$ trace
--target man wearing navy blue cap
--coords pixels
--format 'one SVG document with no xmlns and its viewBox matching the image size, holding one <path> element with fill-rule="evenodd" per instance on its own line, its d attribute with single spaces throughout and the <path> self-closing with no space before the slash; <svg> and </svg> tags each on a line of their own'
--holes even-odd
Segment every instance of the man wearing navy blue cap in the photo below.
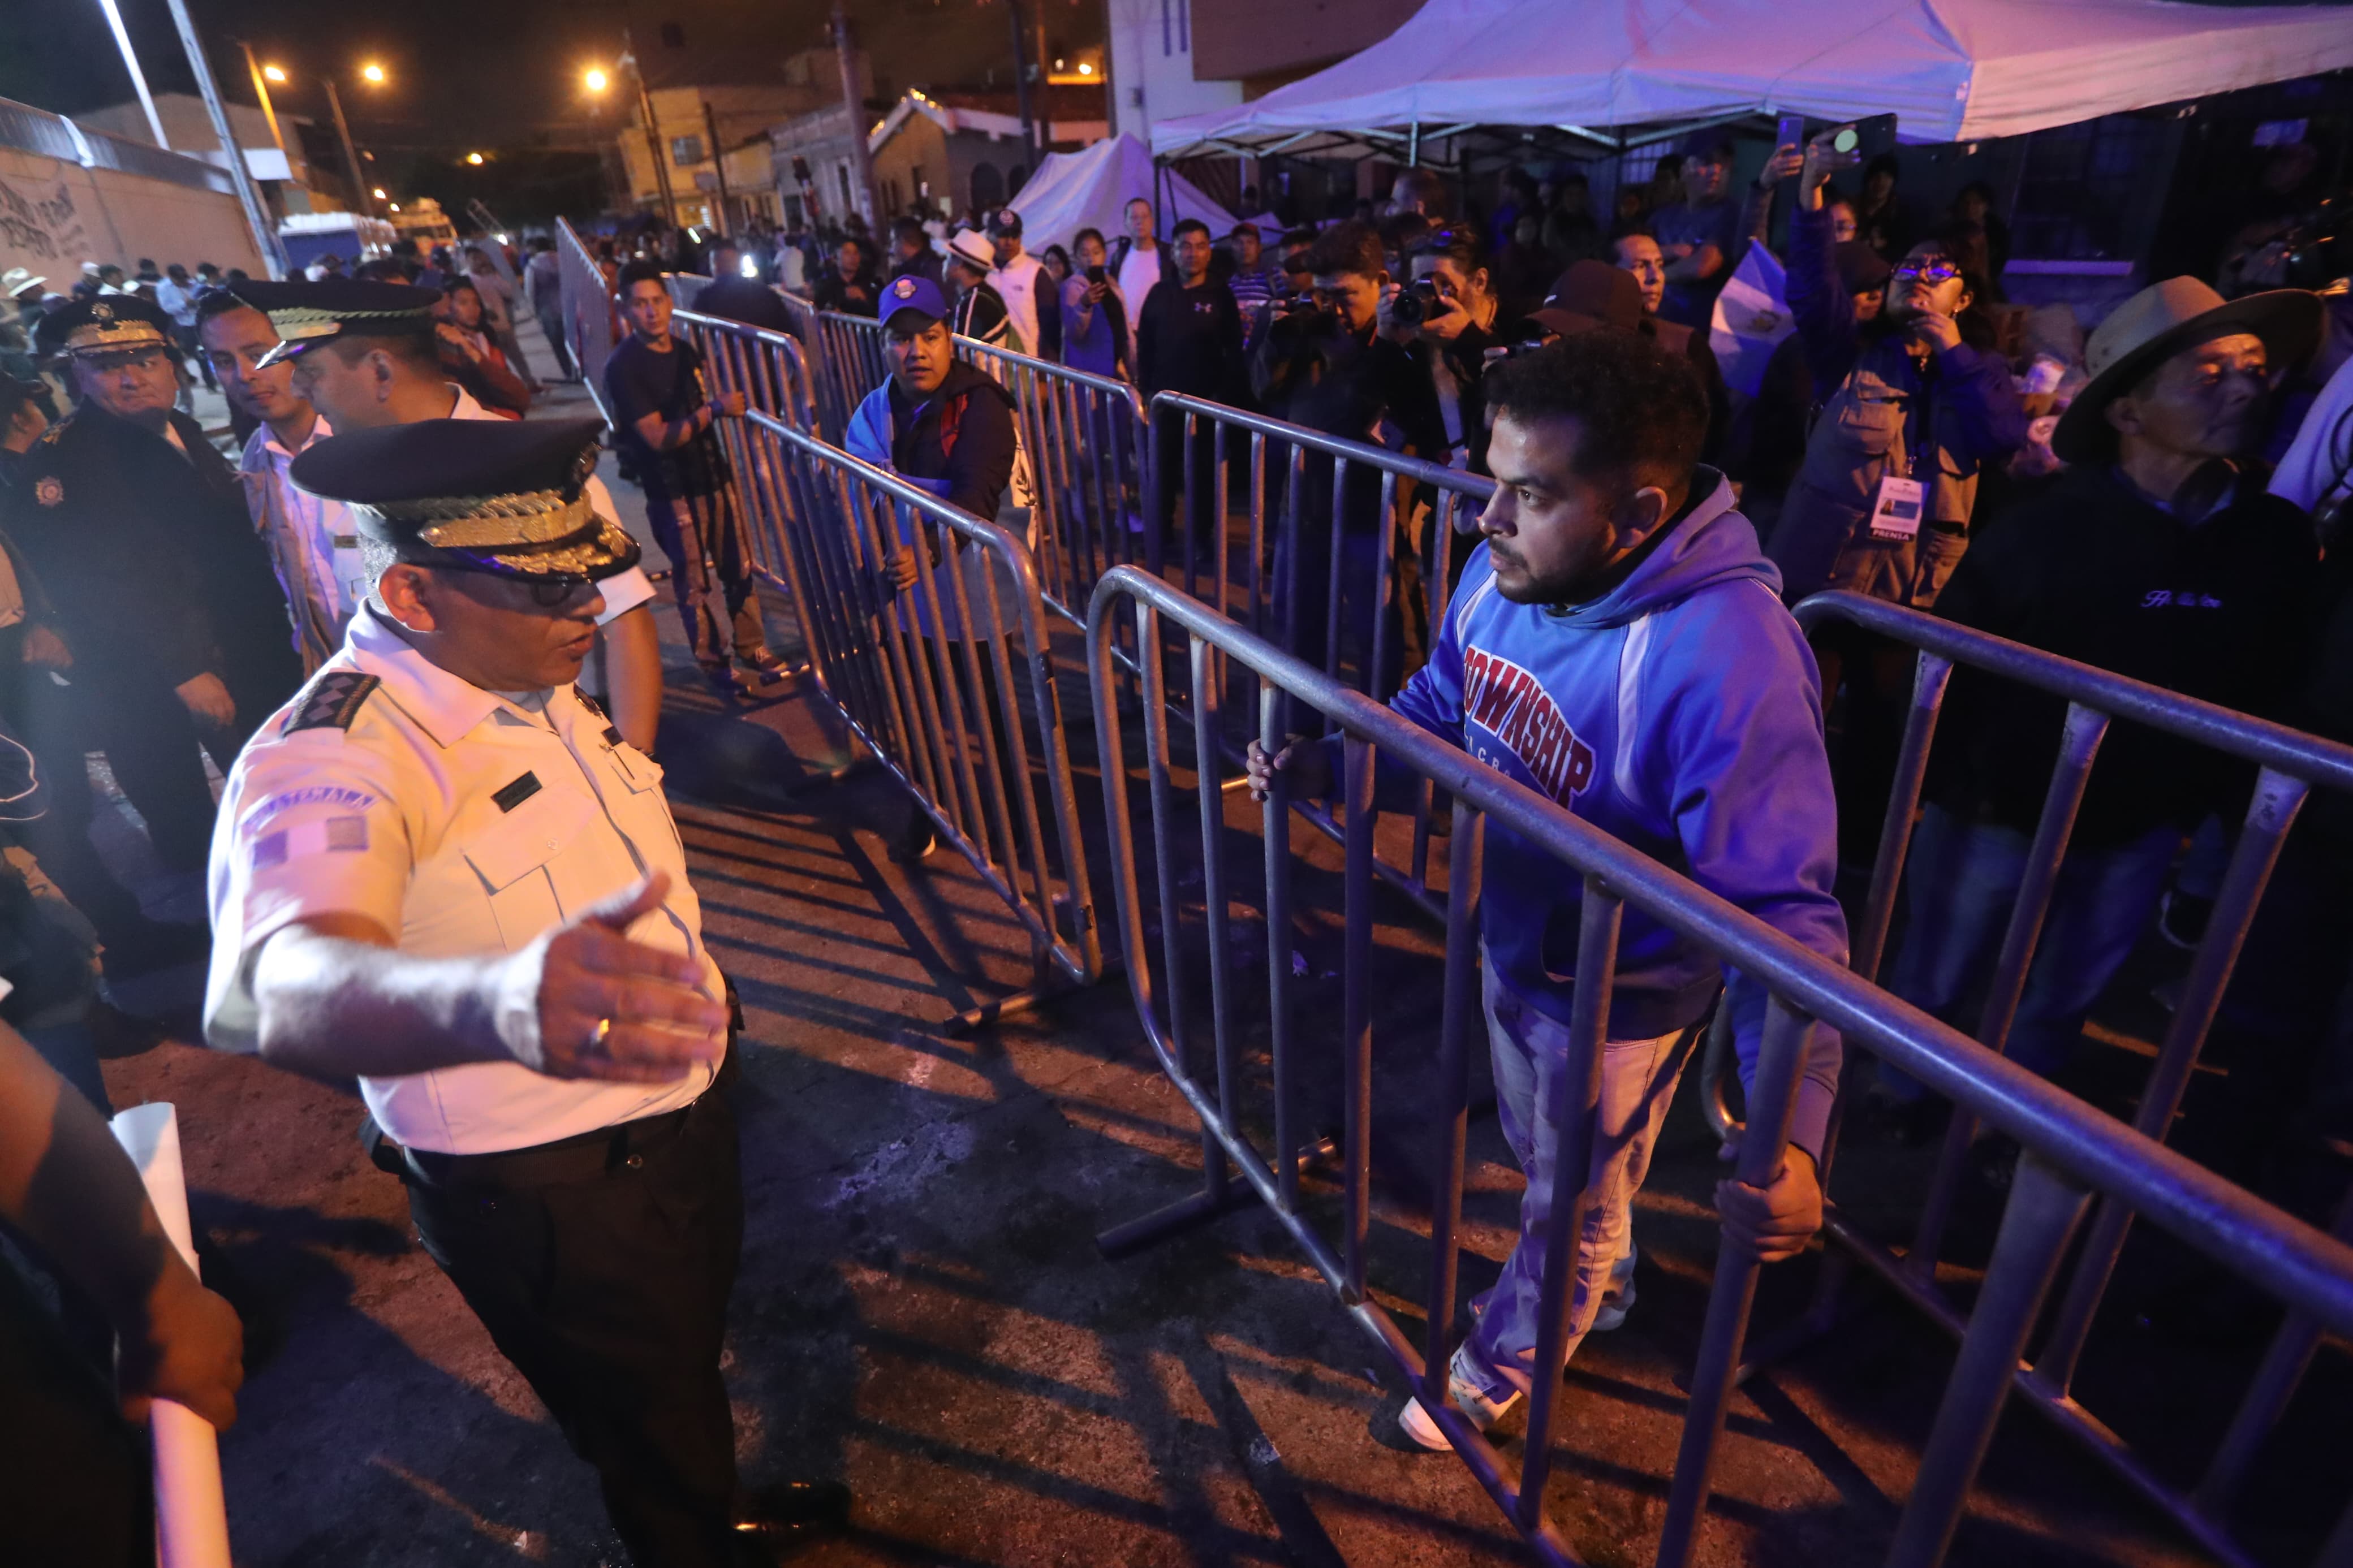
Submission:
<svg viewBox="0 0 2353 1568">
<path fill-rule="evenodd" d="M 843 444 L 851 454 L 985 521 L 996 521 L 1018 458 L 1013 396 L 989 374 L 955 357 L 948 317 L 951 309 L 938 284 L 907 274 L 885 284 L 880 307 L 890 378 L 863 400 L 851 418 Z M 965 600 L 977 622 L 988 615 L 990 557 L 986 551 L 964 548 L 964 536 L 949 532 L 967 573 Z M 952 586 L 943 583 L 938 590 L 945 632 L 956 658 L 971 658 L 967 645 L 996 636 L 995 626 L 956 622 Z M 897 574 L 902 587 L 917 580 L 913 549 L 930 536 L 899 508 L 902 549 Z M 920 858 L 934 844 L 928 816 L 914 814 L 908 835 L 893 849 L 902 858 Z M 988 710 L 998 710 L 992 662 L 975 658 Z M 998 603 L 1012 602 L 1000 585 Z"/>
<path fill-rule="evenodd" d="M 603 585 L 632 568 L 639 548 L 588 500 L 599 423 L 430 420 L 341 433 L 294 458 L 293 482 L 348 508 L 364 540 L 373 588 L 341 649 L 248 745 L 227 777 L 208 881 L 215 938 L 204 1019 L 209 1045 L 359 1089 L 370 1115 L 362 1136 L 378 1167 L 401 1178 L 425 1246 L 598 1477 L 609 1517 L 639 1568 L 735 1568 L 847 1506 L 839 1487 L 739 1491 L 731 1408 L 719 1366 L 743 1225 L 729 1004 L 656 768 L 575 686 L 593 640 Z"/>
</svg>

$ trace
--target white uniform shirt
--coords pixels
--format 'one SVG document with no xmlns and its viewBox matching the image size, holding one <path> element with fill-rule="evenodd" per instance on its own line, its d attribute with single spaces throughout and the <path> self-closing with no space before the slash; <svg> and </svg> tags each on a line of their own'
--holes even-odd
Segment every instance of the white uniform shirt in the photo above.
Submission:
<svg viewBox="0 0 2353 1568">
<path fill-rule="evenodd" d="M 299 449 L 289 453 L 266 422 L 248 436 L 238 467 L 250 514 L 269 548 L 292 617 L 295 646 L 307 674 L 319 668 L 342 645 L 349 621 L 370 591 L 355 523 L 344 504 L 314 496 L 293 485 L 287 473 L 295 456 L 333 435 L 328 420 L 321 414 Z"/>
<path fill-rule="evenodd" d="M 1042 263 L 1025 252 L 1007 266 L 994 269 L 987 275 L 987 280 L 999 292 L 1015 331 L 1018 334 L 1023 353 L 1034 356 L 1041 351 L 1036 291 L 1041 287 L 1051 287 L 1050 276 L 1045 272 Z"/>
<path fill-rule="evenodd" d="M 1161 260 L 1156 240 L 1153 246 L 1136 245 L 1131 239 L 1127 254 L 1121 262 L 1116 275 L 1126 310 L 1131 340 L 1149 293 L 1161 280 Z"/>
<path fill-rule="evenodd" d="M 537 714 L 432 665 L 371 604 L 354 618 L 346 644 L 301 693 L 258 731 L 232 767 L 216 825 L 207 880 L 214 942 L 205 1007 L 206 1037 L 216 1048 L 249 1053 L 259 1046 L 251 970 L 260 944 L 292 921 L 334 912 L 366 916 L 395 934 L 401 952 L 436 958 L 510 952 L 659 868 L 671 879 L 665 904 L 630 928 L 632 941 L 702 957 L 709 995 L 719 999 L 724 985 L 702 942 L 699 906 L 655 763 L 630 746 L 570 687 L 555 689 Z M 617 1084 L 558 1079 L 503 1060 L 358 1081 L 368 1109 L 390 1137 L 409 1147 L 447 1153 L 483 1153 L 535 1145 L 679 1108 L 702 1092 L 714 1070 L 702 1068 L 673 1083 Z"/>
<path fill-rule="evenodd" d="M 606 626 L 621 615 L 652 600 L 655 589 L 641 568 L 633 566 L 627 571 L 599 582 L 606 605 L 596 624 Z M 618 526 L 623 526 L 619 513 L 607 488 L 592 474 L 584 488 L 593 511 Z M 485 420 L 504 417 L 488 411 L 463 388 L 448 383 L 455 398 L 450 418 Z"/>
</svg>

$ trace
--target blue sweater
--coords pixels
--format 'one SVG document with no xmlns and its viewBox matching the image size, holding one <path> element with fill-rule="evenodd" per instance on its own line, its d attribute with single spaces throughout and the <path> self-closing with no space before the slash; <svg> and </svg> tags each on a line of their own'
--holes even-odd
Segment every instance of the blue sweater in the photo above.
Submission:
<svg viewBox="0 0 2353 1568">
<path fill-rule="evenodd" d="M 1514 604 L 1496 592 L 1493 563 L 1483 543 L 1471 555 L 1430 659 L 1392 702 L 1404 716 L 1838 963 L 1848 958 L 1843 912 L 1832 895 L 1837 845 L 1833 794 L 1824 748 L 1818 673 L 1804 637 L 1779 599 L 1779 578 L 1719 474 L 1700 468 L 1687 510 L 1625 580 L 1599 599 L 1567 606 Z M 1491 821 L 1482 909 L 1483 943 L 1502 984 L 1531 1005 L 1565 1023 L 1570 1015 L 1582 884 L 1556 861 Z M 1704 950 L 1630 908 L 1623 920 L 1609 1028 L 1610 1039 L 1647 1039 L 1690 1025 L 1704 1013 L 1719 983 L 1720 966 Z M 1825 1028 L 1807 1066 L 1792 1141 L 1817 1151 L 1836 1087 L 1841 1045 Z M 1757 1044 L 1752 1026 L 1737 1039 L 1744 1083 L 1753 1079 Z"/>
</svg>

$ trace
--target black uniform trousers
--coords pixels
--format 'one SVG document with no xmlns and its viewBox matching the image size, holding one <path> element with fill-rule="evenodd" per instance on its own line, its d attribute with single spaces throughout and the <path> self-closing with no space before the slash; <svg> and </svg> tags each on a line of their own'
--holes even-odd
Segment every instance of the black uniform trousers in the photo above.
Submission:
<svg viewBox="0 0 2353 1568">
<path fill-rule="evenodd" d="M 556 1419 L 573 1450 L 596 1469 L 610 1520 L 639 1568 L 701 1568 L 737 1563 L 740 1542 L 733 1529 L 736 1483 L 732 1412 L 720 1371 L 726 1309 L 740 1258 L 744 1215 L 735 1116 L 728 1094 L 734 1077 L 733 1050 L 714 1084 L 691 1108 L 551 1144 L 500 1154 L 460 1157 L 397 1151 L 415 1222 L 427 1249 Z"/>
</svg>

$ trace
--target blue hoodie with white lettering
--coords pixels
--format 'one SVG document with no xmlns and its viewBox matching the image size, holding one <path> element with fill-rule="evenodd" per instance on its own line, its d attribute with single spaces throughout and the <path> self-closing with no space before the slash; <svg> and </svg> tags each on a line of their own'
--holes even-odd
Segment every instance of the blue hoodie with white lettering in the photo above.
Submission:
<svg viewBox="0 0 2353 1568">
<path fill-rule="evenodd" d="M 1686 510 L 1622 582 L 1597 599 L 1573 605 L 1517 605 L 1502 597 L 1484 542 L 1470 557 L 1431 657 L 1391 704 L 1401 714 L 1842 966 L 1848 955 L 1844 916 L 1832 893 L 1838 843 L 1816 666 L 1805 638 L 1779 598 L 1779 578 L 1720 474 L 1700 468 Z M 1582 884 L 1557 862 L 1491 821 L 1484 861 L 1482 936 L 1501 984 L 1529 1005 L 1566 1024 L 1570 1016 Z M 1608 1034 L 1612 1041 L 1654 1037 L 1696 1022 L 1720 983 L 1721 966 L 1702 948 L 1629 907 L 1623 919 Z M 1807 1064 L 1792 1141 L 1818 1151 L 1837 1080 L 1840 1043 L 1824 1028 Z M 1759 1008 L 1736 1008 L 1743 1081 L 1753 1078 Z"/>
</svg>

